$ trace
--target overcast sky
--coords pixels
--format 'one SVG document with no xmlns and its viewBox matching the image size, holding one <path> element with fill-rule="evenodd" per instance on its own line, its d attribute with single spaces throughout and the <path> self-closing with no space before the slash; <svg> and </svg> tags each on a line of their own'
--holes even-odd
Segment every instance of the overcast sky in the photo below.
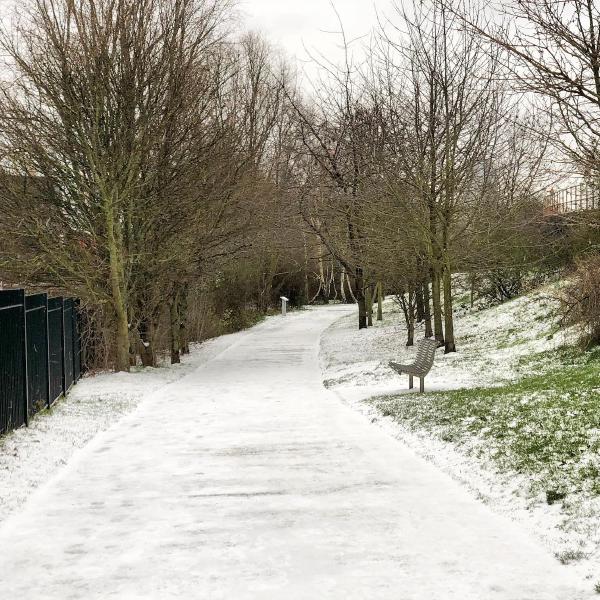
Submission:
<svg viewBox="0 0 600 600">
<path fill-rule="evenodd" d="M 329 0 L 239 0 L 244 25 L 248 28 L 264 32 L 270 40 L 301 61 L 307 58 L 303 45 L 313 52 L 318 50 L 331 59 L 341 59 L 340 36 L 330 32 L 339 32 L 338 20 Z M 367 35 L 377 22 L 376 10 L 382 12 L 389 12 L 390 0 L 334 0 L 335 6 L 343 22 L 347 37 L 351 39 Z"/>
<path fill-rule="evenodd" d="M 237 0 L 243 28 L 263 31 L 271 41 L 282 48 L 291 56 L 295 56 L 301 60 L 306 58 L 306 53 L 303 48 L 303 44 L 313 51 L 317 49 L 331 57 L 340 55 L 339 49 L 340 37 L 330 32 L 339 32 L 339 25 L 330 0 Z M 391 0 L 333 0 L 335 7 L 343 21 L 348 38 L 354 38 L 368 34 L 376 23 L 376 9 L 384 12 L 389 11 Z M 22 0 L 0 0 L 0 21 L 12 14 L 15 6 L 25 2 Z"/>
<path fill-rule="evenodd" d="M 320 52 L 329 59 L 337 62 L 343 58 L 340 36 L 335 33 L 340 30 L 338 21 L 330 0 L 237 0 L 242 28 L 261 31 L 273 43 L 282 49 L 292 58 L 297 58 L 301 66 L 306 66 L 307 55 L 304 46 L 312 52 Z M 389 14 L 392 0 L 333 0 L 336 9 L 342 19 L 347 37 L 353 39 L 368 35 L 377 22 L 377 10 L 381 14 Z M 23 0 L 0 0 L 0 21 L 6 19 Z M 308 66 L 309 74 L 314 74 L 315 67 Z M 361 42 L 353 44 L 357 52 Z"/>
</svg>

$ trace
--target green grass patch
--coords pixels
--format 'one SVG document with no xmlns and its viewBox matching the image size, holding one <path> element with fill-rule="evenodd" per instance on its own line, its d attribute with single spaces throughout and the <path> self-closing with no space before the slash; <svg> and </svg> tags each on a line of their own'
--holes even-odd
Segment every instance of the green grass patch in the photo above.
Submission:
<svg viewBox="0 0 600 600">
<path fill-rule="evenodd" d="M 532 493 L 545 492 L 548 503 L 560 502 L 569 493 L 585 491 L 600 495 L 600 350 L 583 354 L 572 348 L 563 348 L 552 352 L 529 356 L 519 362 L 518 369 L 530 373 L 518 381 L 493 388 L 479 388 L 415 395 L 377 398 L 372 401 L 382 413 L 391 416 L 414 431 L 426 430 L 438 438 L 461 446 L 468 454 L 493 462 L 500 470 L 530 476 Z"/>
</svg>

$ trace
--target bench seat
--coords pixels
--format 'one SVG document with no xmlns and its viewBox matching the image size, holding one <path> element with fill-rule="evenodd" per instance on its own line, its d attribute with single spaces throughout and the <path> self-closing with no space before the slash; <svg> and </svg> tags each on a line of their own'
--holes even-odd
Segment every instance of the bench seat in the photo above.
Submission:
<svg viewBox="0 0 600 600">
<path fill-rule="evenodd" d="M 409 389 L 413 389 L 413 377 L 419 377 L 420 381 L 420 392 L 424 392 L 424 379 L 431 369 L 433 365 L 435 355 L 438 345 L 436 341 L 431 339 L 424 339 L 418 342 L 417 355 L 414 363 L 406 365 L 400 364 L 392 361 L 388 364 L 393 370 L 399 374 L 409 374 Z"/>
</svg>

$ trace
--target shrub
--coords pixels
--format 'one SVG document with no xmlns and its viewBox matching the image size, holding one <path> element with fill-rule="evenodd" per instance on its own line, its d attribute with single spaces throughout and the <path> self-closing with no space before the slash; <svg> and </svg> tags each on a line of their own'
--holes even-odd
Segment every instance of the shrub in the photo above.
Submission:
<svg viewBox="0 0 600 600">
<path fill-rule="evenodd" d="M 600 254 L 594 254 L 577 260 L 575 271 L 565 287 L 561 296 L 562 323 L 566 326 L 575 325 L 580 331 L 580 341 L 583 347 L 587 349 L 600 344 Z"/>
<path fill-rule="evenodd" d="M 519 267 L 508 267 L 489 271 L 476 281 L 476 285 L 479 297 L 491 305 L 499 304 L 517 297 L 529 291 L 538 287 L 556 275 L 554 271 L 550 269 L 527 269 Z"/>
<path fill-rule="evenodd" d="M 517 296 L 523 291 L 524 273 L 518 269 L 499 269 L 486 273 L 483 280 L 480 292 L 481 296 L 485 298 L 490 302 L 494 304 L 504 302 Z"/>
</svg>

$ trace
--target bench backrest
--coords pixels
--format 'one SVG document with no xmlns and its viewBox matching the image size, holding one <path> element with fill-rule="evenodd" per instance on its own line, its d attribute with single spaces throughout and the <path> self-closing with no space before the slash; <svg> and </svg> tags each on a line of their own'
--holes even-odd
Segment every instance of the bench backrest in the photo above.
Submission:
<svg viewBox="0 0 600 600">
<path fill-rule="evenodd" d="M 437 340 L 427 339 L 423 339 L 418 342 L 417 356 L 414 364 L 425 372 L 429 372 L 434 362 L 435 353 L 438 346 Z"/>
</svg>

